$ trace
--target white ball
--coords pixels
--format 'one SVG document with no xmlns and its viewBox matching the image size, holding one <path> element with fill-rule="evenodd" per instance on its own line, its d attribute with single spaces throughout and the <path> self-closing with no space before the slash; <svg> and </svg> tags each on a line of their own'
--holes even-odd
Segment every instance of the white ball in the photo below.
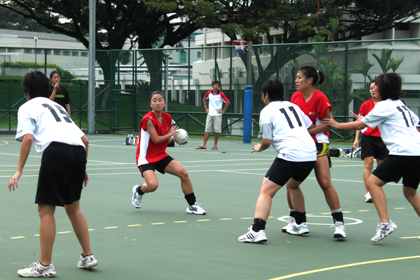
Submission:
<svg viewBox="0 0 420 280">
<path fill-rule="evenodd" d="M 188 139 L 188 132 L 186 130 L 182 129 L 178 129 L 176 134 L 174 134 L 173 138 L 176 143 L 181 145 L 182 144 L 186 143 Z"/>
</svg>

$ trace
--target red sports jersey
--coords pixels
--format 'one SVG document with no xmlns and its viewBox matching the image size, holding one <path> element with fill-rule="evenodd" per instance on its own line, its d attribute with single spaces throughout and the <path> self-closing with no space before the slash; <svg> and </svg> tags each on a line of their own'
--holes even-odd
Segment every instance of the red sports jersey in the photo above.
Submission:
<svg viewBox="0 0 420 280">
<path fill-rule="evenodd" d="M 364 117 L 365 116 L 375 107 L 375 103 L 374 103 L 373 99 L 369 99 L 369 100 L 364 102 L 361 106 L 359 111 L 359 115 Z M 378 127 L 377 127 L 374 129 L 370 128 L 372 127 L 367 126 L 365 129 L 361 130 L 364 135 L 372 136 L 377 137 L 381 137 L 381 134 Z"/>
<path fill-rule="evenodd" d="M 167 134 L 172 124 L 172 119 L 171 115 L 165 112 L 162 112 L 162 123 L 160 123 L 152 111 L 144 116 L 142 120 L 140 125 L 139 140 L 137 148 L 136 157 L 137 164 L 138 166 L 150 163 L 158 162 L 167 156 L 166 149 L 169 141 L 164 141 L 157 144 L 153 142 L 147 130 L 146 124 L 148 120 L 151 120 L 155 128 L 158 135 L 161 136 Z"/>
<path fill-rule="evenodd" d="M 307 101 L 304 99 L 302 91 L 298 91 L 293 94 L 291 98 L 291 102 L 299 106 L 302 111 L 310 118 L 315 126 L 316 126 L 322 123 L 322 119 L 325 115 L 328 109 L 332 112 L 333 108 L 325 94 L 318 90 L 315 90 L 311 98 Z M 316 143 L 329 143 L 329 134 L 328 130 L 323 132 L 315 135 L 311 135 Z"/>
</svg>

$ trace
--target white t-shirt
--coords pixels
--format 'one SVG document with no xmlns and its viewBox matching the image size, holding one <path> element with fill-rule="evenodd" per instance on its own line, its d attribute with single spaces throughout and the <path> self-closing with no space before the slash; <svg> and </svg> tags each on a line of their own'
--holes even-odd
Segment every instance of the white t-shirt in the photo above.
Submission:
<svg viewBox="0 0 420 280">
<path fill-rule="evenodd" d="M 211 116 L 216 116 L 223 115 L 218 110 L 222 110 L 222 106 L 225 101 L 225 103 L 229 102 L 229 101 L 225 94 L 221 91 L 217 92 L 220 94 L 213 94 L 213 91 L 208 91 L 204 97 L 205 99 L 209 99 L 209 103 L 208 107 L 209 111 L 208 115 Z"/>
<path fill-rule="evenodd" d="M 361 121 L 372 128 L 378 126 L 383 141 L 387 146 L 390 155 L 420 156 L 420 135 L 416 128 L 417 123 L 419 122 L 419 118 L 400 100 L 394 100 L 389 99 L 378 102 L 376 105 Z"/>
<path fill-rule="evenodd" d="M 74 123 L 68 115 L 64 108 L 59 104 L 44 97 L 37 97 L 28 101 L 21 106 L 18 111 L 18 125 L 15 139 L 21 142 L 25 134 L 32 134 L 36 151 L 41 154 L 48 146 L 52 142 L 58 142 L 72 145 L 85 147 L 81 138 L 84 134 Z"/>
<path fill-rule="evenodd" d="M 316 161 L 317 157 L 316 145 L 309 133 L 307 129 L 312 125 L 312 121 L 302 111 L 297 105 L 287 101 L 272 101 L 260 112 L 260 127 L 259 138 L 272 140 L 272 146 L 278 153 L 278 157 L 285 160 L 295 162 Z"/>
</svg>

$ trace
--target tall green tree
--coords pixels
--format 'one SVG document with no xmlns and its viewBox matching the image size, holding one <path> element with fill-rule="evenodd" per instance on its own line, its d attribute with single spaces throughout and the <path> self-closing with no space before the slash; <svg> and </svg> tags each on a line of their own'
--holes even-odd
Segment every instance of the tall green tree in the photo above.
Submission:
<svg viewBox="0 0 420 280">
<path fill-rule="evenodd" d="M 239 36 L 254 43 L 260 43 L 261 35 L 270 33 L 271 28 L 282 30 L 279 40 L 283 43 L 295 43 L 317 35 L 321 29 L 330 25 L 330 18 L 339 18 L 346 28 L 339 40 L 354 39 L 399 25 L 404 21 L 417 19 L 420 12 L 420 0 L 355 0 L 321 1 L 319 10 L 317 6 L 318 0 L 201 0 L 102 0 L 96 2 L 96 44 L 98 52 L 96 58 L 103 70 L 105 79 L 110 80 L 114 75 L 113 69 L 118 58 L 109 54 L 108 50 L 121 49 L 127 39 L 133 38 L 132 43 L 141 49 L 173 45 L 186 38 L 197 29 L 207 27 L 213 28 L 218 27 L 233 40 Z M 0 6 L 9 10 L 22 17 L 32 19 L 49 30 L 75 38 L 88 48 L 89 15 L 88 0 L 45 0 L 41 1 L 27 0 L 0 0 Z M 259 72 L 274 73 L 278 66 L 282 66 L 297 57 L 302 49 L 286 45 L 273 54 L 273 58 L 266 69 L 260 62 L 257 66 Z M 160 87 L 161 79 L 160 73 L 161 57 L 154 52 L 143 53 L 151 78 L 151 83 Z M 99 108 L 104 110 L 109 92 L 104 95 Z M 265 79 L 259 76 L 254 83 L 258 88 Z M 241 56 L 246 66 L 246 53 Z M 255 52 L 256 59 L 259 60 L 259 54 Z M 286 51 L 290 56 L 283 56 Z"/>
</svg>

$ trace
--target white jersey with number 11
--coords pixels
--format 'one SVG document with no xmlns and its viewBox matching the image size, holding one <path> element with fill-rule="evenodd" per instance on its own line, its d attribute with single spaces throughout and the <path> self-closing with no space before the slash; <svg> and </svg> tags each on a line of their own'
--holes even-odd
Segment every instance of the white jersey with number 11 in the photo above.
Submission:
<svg viewBox="0 0 420 280">
<path fill-rule="evenodd" d="M 317 157 L 316 146 L 314 141 L 310 135 L 307 129 L 312 125 L 312 121 L 307 117 L 297 105 L 287 101 L 272 101 L 260 112 L 260 129 L 259 138 L 272 140 L 272 146 L 278 153 L 278 157 L 285 160 L 295 162 L 316 161 Z"/>
</svg>

